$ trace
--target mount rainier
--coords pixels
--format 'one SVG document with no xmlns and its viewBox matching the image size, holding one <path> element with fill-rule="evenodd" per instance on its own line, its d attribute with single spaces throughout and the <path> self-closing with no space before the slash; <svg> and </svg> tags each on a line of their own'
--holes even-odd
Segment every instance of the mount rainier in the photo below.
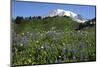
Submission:
<svg viewBox="0 0 100 67">
<path fill-rule="evenodd" d="M 43 16 L 43 18 L 48 17 L 61 16 L 67 16 L 71 17 L 74 21 L 76 21 L 80 23 L 83 23 L 88 20 L 85 20 L 82 16 L 71 11 L 67 11 L 62 9 L 57 9 L 55 10 L 54 10 L 48 13 L 47 15 Z"/>
</svg>

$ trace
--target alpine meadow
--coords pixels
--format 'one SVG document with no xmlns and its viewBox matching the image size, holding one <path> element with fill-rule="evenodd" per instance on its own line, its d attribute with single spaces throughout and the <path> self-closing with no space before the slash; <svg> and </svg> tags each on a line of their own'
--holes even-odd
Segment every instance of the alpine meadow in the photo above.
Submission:
<svg viewBox="0 0 100 67">
<path fill-rule="evenodd" d="M 83 5 L 70 5 L 73 7 L 69 7 L 70 4 L 61 4 L 37 3 L 31 2 L 33 3 L 27 2 L 23 2 L 16 1 L 12 2 L 12 12 L 11 31 L 11 40 L 12 38 L 11 45 L 11 62 L 12 66 L 33 65 L 53 64 L 64 63 L 84 62 L 92 61 L 96 61 L 96 25 L 95 6 Z M 88 11 L 84 12 L 85 8 L 87 8 L 86 10 Z M 30 8 L 33 7 L 35 8 L 36 5 L 36 8 L 37 9 Z M 28 11 L 33 11 L 32 13 Z M 77 7 L 81 7 L 82 8 L 77 8 Z M 21 2 L 22 3 L 24 4 L 21 5 Z M 32 6 L 30 7 L 26 7 L 28 6 Z M 33 10 L 28 10 L 31 9 Z M 79 12 L 76 11 L 78 10 Z M 44 8 L 43 6 L 44 4 Z M 19 5 L 20 7 L 18 7 Z M 22 5 L 23 7 L 21 7 Z M 19 9 L 20 8 L 22 9 Z M 92 12 L 93 11 L 95 12 Z"/>
</svg>

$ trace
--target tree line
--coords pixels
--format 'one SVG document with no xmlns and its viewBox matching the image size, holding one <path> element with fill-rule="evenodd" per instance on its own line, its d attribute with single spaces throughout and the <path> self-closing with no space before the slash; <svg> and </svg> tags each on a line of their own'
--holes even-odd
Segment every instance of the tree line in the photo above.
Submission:
<svg viewBox="0 0 100 67">
<path fill-rule="evenodd" d="M 29 17 L 17 16 L 13 21 L 17 24 L 23 23 L 30 20 L 36 20 L 41 19 L 45 20 L 45 19 L 58 17 L 60 16 L 49 17 L 48 15 L 48 17 L 36 16 L 30 17 L 32 16 Z M 68 18 L 70 17 L 67 16 L 62 16 Z"/>
<path fill-rule="evenodd" d="M 36 16 L 30 17 L 32 16 L 29 17 L 17 16 L 14 21 L 17 25 L 18 24 L 23 23 L 27 21 L 32 20 L 42 19 L 42 17 L 40 16 Z"/>
</svg>

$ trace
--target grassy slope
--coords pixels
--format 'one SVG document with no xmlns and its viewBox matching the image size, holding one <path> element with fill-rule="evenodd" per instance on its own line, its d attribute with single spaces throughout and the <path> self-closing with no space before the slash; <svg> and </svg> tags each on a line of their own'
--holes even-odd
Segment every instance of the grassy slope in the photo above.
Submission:
<svg viewBox="0 0 100 67">
<path fill-rule="evenodd" d="M 95 50 L 95 27 L 88 27 L 83 29 L 79 31 L 75 31 L 79 24 L 71 19 L 72 18 L 62 17 L 53 17 L 55 18 L 50 18 L 42 20 L 41 19 L 35 20 L 31 20 L 27 22 L 29 23 L 15 24 L 15 26 L 13 28 L 17 34 L 23 36 L 22 33 L 32 32 L 39 33 L 39 35 L 35 38 L 37 39 L 32 39 L 30 36 L 29 39 L 28 45 L 23 45 L 21 44 L 17 45 L 13 45 L 12 50 L 13 48 L 13 53 L 12 60 L 13 58 L 12 65 L 16 65 L 35 64 L 44 64 L 55 63 L 70 62 L 87 61 L 91 61 L 95 60 L 96 57 L 95 56 L 96 51 Z M 50 35 L 47 33 L 48 31 L 54 33 Z M 17 44 L 13 42 L 12 44 Z M 63 34 L 60 33 L 64 32 L 63 33 Z"/>
<path fill-rule="evenodd" d="M 16 28 L 15 30 L 17 31 L 15 32 L 21 33 L 22 32 L 33 31 L 37 31 L 38 32 L 42 30 L 42 31 L 46 31 L 51 30 L 52 27 L 56 27 L 56 29 L 54 30 L 59 31 L 71 31 L 75 29 L 75 27 L 76 29 L 78 25 L 79 24 L 74 21 L 70 19 L 72 18 L 62 17 L 53 17 L 55 18 L 50 18 L 42 20 L 43 19 L 33 20 L 28 21 L 28 23 L 24 23 L 16 25 L 17 26 L 13 28 Z"/>
</svg>

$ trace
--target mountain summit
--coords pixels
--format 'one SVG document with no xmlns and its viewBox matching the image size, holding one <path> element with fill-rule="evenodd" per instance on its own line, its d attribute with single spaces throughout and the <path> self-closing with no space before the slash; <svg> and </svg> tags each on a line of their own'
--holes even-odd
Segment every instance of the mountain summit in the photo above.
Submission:
<svg viewBox="0 0 100 67">
<path fill-rule="evenodd" d="M 76 21 L 80 23 L 84 23 L 86 21 L 82 16 L 71 11 L 67 11 L 62 9 L 56 9 L 50 12 L 45 16 L 43 17 L 48 17 L 61 16 L 67 16 L 71 17 L 74 21 Z"/>
</svg>

